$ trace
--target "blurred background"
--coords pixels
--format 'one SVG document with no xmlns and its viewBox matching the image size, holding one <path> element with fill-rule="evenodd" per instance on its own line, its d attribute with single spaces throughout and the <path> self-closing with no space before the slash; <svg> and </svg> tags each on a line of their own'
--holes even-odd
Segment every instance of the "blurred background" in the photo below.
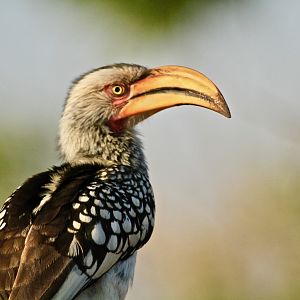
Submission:
<svg viewBox="0 0 300 300">
<path fill-rule="evenodd" d="M 2 201 L 29 176 L 60 162 L 56 150 L 57 125 L 66 93 L 71 81 L 79 75 L 93 68 L 117 62 L 137 63 L 150 67 L 171 64 L 185 65 L 201 71 L 213 80 L 224 94 L 232 113 L 232 119 L 226 119 L 210 111 L 189 107 L 175 108 L 159 113 L 139 126 L 143 137 L 157 204 L 156 228 L 151 240 L 139 253 L 134 283 L 127 300 L 147 299 L 201 299 L 205 300 L 260 299 L 300 299 L 300 100 L 298 90 L 300 74 L 300 2 L 296 0 L 210 1 L 109 0 L 87 1 L 73 0 L 51 1 L 25 0 L 20 1 L 2 1 L 0 13 L 0 195 Z"/>
</svg>

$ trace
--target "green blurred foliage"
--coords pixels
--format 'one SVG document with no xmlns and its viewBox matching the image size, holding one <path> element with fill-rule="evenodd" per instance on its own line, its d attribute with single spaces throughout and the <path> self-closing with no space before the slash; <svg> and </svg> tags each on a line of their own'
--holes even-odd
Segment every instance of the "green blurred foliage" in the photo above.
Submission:
<svg viewBox="0 0 300 300">
<path fill-rule="evenodd" d="M 264 173 L 256 163 L 248 167 L 249 172 L 248 177 L 235 182 L 236 186 L 228 188 L 221 199 L 212 221 L 207 223 L 200 220 L 198 227 L 188 226 L 186 222 L 182 227 L 174 222 L 156 239 L 152 250 L 157 251 L 154 261 L 160 268 L 159 281 L 164 281 L 166 285 L 172 285 L 171 293 L 168 299 L 215 300 L 259 300 L 279 300 L 298 299 L 300 294 L 300 240 L 299 236 L 300 228 L 300 203 L 299 199 L 300 191 L 300 170 L 291 166 L 282 160 L 281 174 L 277 173 Z M 170 244 L 176 251 L 170 252 Z"/>
<path fill-rule="evenodd" d="M 71 0 L 85 6 L 92 6 L 96 9 L 103 11 L 103 9 L 108 10 L 108 16 L 115 18 L 119 18 L 126 21 L 137 29 L 148 34 L 155 34 L 167 31 L 171 28 L 189 19 L 194 11 L 204 13 L 209 7 L 218 3 L 241 2 L 241 0 L 169 0 L 162 1 L 160 0 L 133 0 L 129 1 L 117 0 Z"/>
<path fill-rule="evenodd" d="M 24 180 L 30 176 L 35 172 L 37 173 L 52 165 L 54 162 L 54 146 L 49 144 L 49 140 L 43 133 L 31 128 L 23 128 L 19 130 L 8 130 L 0 132 L 0 204 L 12 193 L 15 188 L 24 182 Z"/>
</svg>

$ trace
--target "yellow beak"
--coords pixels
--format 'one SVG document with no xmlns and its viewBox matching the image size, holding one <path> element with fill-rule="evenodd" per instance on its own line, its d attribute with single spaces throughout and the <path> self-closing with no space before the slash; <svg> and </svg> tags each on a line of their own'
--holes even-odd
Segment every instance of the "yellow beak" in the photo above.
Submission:
<svg viewBox="0 0 300 300">
<path fill-rule="evenodd" d="M 164 66 L 148 70 L 149 74 L 144 78 L 131 85 L 130 95 L 126 104 L 114 118 L 121 120 L 133 116 L 147 113 L 148 116 L 167 108 L 179 105 L 194 105 L 210 109 L 230 118 L 231 114 L 223 96 L 213 82 L 200 72 L 185 67 L 177 66 Z"/>
</svg>

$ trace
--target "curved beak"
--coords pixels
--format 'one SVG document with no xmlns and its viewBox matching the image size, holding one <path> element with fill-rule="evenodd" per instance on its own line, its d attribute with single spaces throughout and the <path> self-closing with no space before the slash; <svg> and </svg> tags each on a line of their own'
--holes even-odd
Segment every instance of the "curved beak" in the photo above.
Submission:
<svg viewBox="0 0 300 300">
<path fill-rule="evenodd" d="M 143 114 L 149 116 L 161 110 L 180 105 L 195 105 L 209 109 L 219 113 L 226 117 L 230 118 L 231 114 L 223 96 L 213 82 L 201 73 L 189 68 L 178 66 L 164 66 L 148 70 L 147 76 L 131 85 L 130 95 L 126 103 L 114 118 L 121 120 L 133 116 Z"/>
</svg>

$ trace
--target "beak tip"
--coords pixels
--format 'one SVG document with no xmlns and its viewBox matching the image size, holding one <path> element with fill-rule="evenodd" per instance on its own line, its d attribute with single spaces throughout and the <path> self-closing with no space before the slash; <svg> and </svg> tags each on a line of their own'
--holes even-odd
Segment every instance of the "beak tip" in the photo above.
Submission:
<svg viewBox="0 0 300 300">
<path fill-rule="evenodd" d="M 223 116 L 225 116 L 227 118 L 231 118 L 231 113 L 229 109 L 228 110 L 228 106 L 226 110 L 222 112 Z"/>
<path fill-rule="evenodd" d="M 231 113 L 227 104 L 222 94 L 220 93 L 222 92 L 219 92 L 219 96 L 217 97 L 218 99 L 217 105 L 218 109 L 217 111 L 225 117 L 227 118 L 231 118 Z"/>
</svg>

